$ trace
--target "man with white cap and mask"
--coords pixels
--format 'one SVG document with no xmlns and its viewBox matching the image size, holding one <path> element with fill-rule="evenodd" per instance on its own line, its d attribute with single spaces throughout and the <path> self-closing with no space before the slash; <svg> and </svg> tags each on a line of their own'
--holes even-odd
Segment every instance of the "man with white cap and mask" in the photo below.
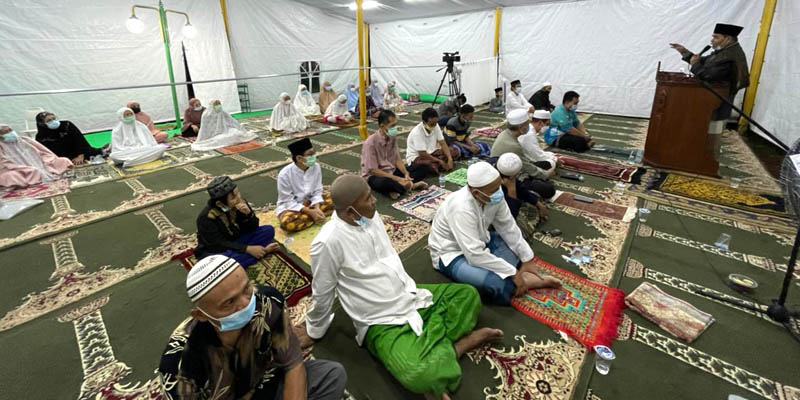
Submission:
<svg viewBox="0 0 800 400">
<path fill-rule="evenodd" d="M 497 159 L 496 169 L 500 172 L 504 197 L 512 215 L 516 219 L 519 215 L 523 204 L 527 203 L 538 208 L 539 213 L 541 220 L 546 220 L 548 216 L 547 208 L 540 196 L 521 180 L 517 179 L 521 172 L 522 166 L 522 161 L 515 153 L 505 153 Z"/>
<path fill-rule="evenodd" d="M 545 287 L 560 287 L 560 281 L 552 277 L 541 275 L 535 264 L 533 251 L 522 235 L 504 199 L 504 194 L 500 187 L 502 183 L 500 173 L 488 163 L 481 161 L 470 166 L 467 171 L 467 185 L 448 196 L 435 215 L 428 240 L 433 267 L 453 281 L 473 284 L 487 301 L 495 304 L 508 305 L 513 296 L 521 295 L 531 289 Z M 489 226 L 495 227 L 490 234 Z"/>
<path fill-rule="evenodd" d="M 519 140 L 519 138 L 531 131 L 529 115 L 525 110 L 517 109 L 510 112 L 507 117 L 508 123 L 507 129 L 500 133 L 492 146 L 490 157 L 499 157 L 506 153 L 513 153 L 520 157 L 523 162 L 521 180 L 528 182 L 531 188 L 535 191 L 542 197 L 546 199 L 552 198 L 555 194 L 555 187 L 553 182 L 548 180 L 555 174 L 554 169 L 545 169 L 526 159 L 524 150 Z"/>
<path fill-rule="evenodd" d="M 448 393 L 459 387 L 462 373 L 457 359 L 465 353 L 488 342 L 501 339 L 504 333 L 498 329 L 484 328 L 474 330 L 481 304 L 477 291 L 468 285 L 454 284 L 416 284 L 406 271 L 386 232 L 382 219 L 375 207 L 376 201 L 366 181 L 357 175 L 342 175 L 333 182 L 331 190 L 335 211 L 330 221 L 324 225 L 311 244 L 312 293 L 313 305 L 307 315 L 307 335 L 315 339 L 322 338 L 332 323 L 334 302 L 336 298 L 353 321 L 358 344 L 366 347 L 406 389 L 433 399 L 449 399 Z"/>
<path fill-rule="evenodd" d="M 273 287 L 253 285 L 244 270 L 234 259 L 221 255 L 214 255 L 202 259 L 190 270 L 186 281 L 187 293 L 193 304 L 190 318 L 181 323 L 172 334 L 161 359 L 158 370 L 163 390 L 173 399 L 302 399 L 341 400 L 348 376 L 340 363 L 323 360 L 309 360 L 304 362 L 299 342 L 291 327 L 284 297 Z"/>
<path fill-rule="evenodd" d="M 550 82 L 546 82 L 542 84 L 542 88 L 535 93 L 530 97 L 529 102 L 536 110 L 548 111 L 549 112 L 554 110 L 555 106 L 551 103 L 549 99 L 549 95 L 552 89 L 552 86 Z"/>
<path fill-rule="evenodd" d="M 531 122 L 532 129 L 529 129 L 528 133 L 522 135 L 517 139 L 522 148 L 525 159 L 543 170 L 548 172 L 551 176 L 555 173 L 555 169 L 559 163 L 554 153 L 544 151 L 539 144 L 538 134 L 544 131 L 545 127 L 549 124 L 550 116 L 550 112 L 537 109 L 534 113 Z"/>
</svg>

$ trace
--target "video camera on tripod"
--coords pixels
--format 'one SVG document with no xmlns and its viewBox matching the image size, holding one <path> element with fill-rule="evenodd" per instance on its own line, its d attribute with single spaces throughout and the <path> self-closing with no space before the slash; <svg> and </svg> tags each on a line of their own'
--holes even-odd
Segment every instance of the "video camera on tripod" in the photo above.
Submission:
<svg viewBox="0 0 800 400">
<path fill-rule="evenodd" d="M 451 53 L 445 52 L 444 51 L 442 61 L 447 63 L 448 67 L 448 68 L 452 68 L 454 62 L 460 62 L 461 58 L 459 54 L 460 53 L 459 51 Z"/>
<path fill-rule="evenodd" d="M 454 63 L 461 61 L 460 51 L 454 52 L 444 52 L 443 55 L 442 61 L 446 63 L 445 71 L 435 96 L 434 97 L 432 104 L 435 104 L 444 83 L 447 79 L 449 86 L 449 98 L 461 94 L 459 87 L 460 74 L 454 71 Z M 449 74 L 450 79 L 447 78 Z M 437 72 L 441 70 L 440 68 Z"/>
</svg>

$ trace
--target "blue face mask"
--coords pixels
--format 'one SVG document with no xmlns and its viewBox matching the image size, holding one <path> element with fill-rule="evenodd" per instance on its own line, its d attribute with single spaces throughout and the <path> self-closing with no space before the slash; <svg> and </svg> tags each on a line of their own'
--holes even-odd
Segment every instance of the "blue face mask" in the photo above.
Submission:
<svg viewBox="0 0 800 400">
<path fill-rule="evenodd" d="M 241 329 L 245 326 L 252 320 L 255 310 L 256 303 L 255 298 L 255 293 L 253 293 L 249 303 L 246 307 L 225 317 L 218 319 L 210 316 L 201 309 L 198 308 L 201 312 L 211 319 L 218 321 L 220 326 L 217 328 L 221 331 L 228 331 Z"/>
<path fill-rule="evenodd" d="M 359 219 L 354 221 L 356 225 L 360 227 L 364 227 L 370 220 L 356 211 L 353 207 L 351 207 L 354 212 L 360 216 L 360 218 Z"/>
<path fill-rule="evenodd" d="M 327 91 L 331 91 L 332 90 L 332 86 L 325 86 L 325 90 Z"/>
<path fill-rule="evenodd" d="M 308 90 L 304 90 L 301 92 L 304 96 L 305 95 L 309 94 Z"/>
<path fill-rule="evenodd" d="M 574 112 L 577 111 L 578 107 L 577 103 L 576 105 L 571 106 L 569 109 L 569 110 Z"/>
<path fill-rule="evenodd" d="M 517 87 L 514 91 L 518 94 L 521 94 L 522 90 L 521 87 Z"/>
<path fill-rule="evenodd" d="M 17 142 L 19 137 L 17 133 L 14 131 L 10 131 L 12 132 L 7 133 L 2 137 L 3 141 L 8 142 Z"/>
<path fill-rule="evenodd" d="M 305 165 L 308 167 L 310 167 L 316 164 L 317 160 L 317 156 L 315 155 L 311 155 L 306 157 Z"/>
<path fill-rule="evenodd" d="M 498 204 L 504 199 L 504 195 L 502 189 L 502 187 L 498 187 L 498 188 L 495 192 L 490 195 L 487 195 L 481 191 L 478 191 L 485 196 L 489 197 L 489 204 L 493 205 L 497 205 Z"/>
<path fill-rule="evenodd" d="M 397 136 L 398 132 L 398 128 L 396 127 L 392 127 L 387 130 L 387 135 L 391 137 Z"/>
<path fill-rule="evenodd" d="M 55 119 L 48 122 L 46 124 L 49 129 L 55 129 L 59 128 L 61 122 L 56 119 Z"/>
</svg>

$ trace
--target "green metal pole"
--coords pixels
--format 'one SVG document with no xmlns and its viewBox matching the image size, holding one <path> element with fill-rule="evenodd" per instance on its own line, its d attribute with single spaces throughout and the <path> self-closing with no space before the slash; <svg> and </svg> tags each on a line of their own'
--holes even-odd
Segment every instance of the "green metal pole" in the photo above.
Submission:
<svg viewBox="0 0 800 400">
<path fill-rule="evenodd" d="M 174 77 L 173 68 L 171 57 L 170 45 L 166 13 L 162 1 L 160 0 L 159 3 L 159 18 L 162 36 L 165 48 L 166 58 L 169 77 L 169 80 L 171 84 L 171 91 L 173 104 L 177 127 L 180 131 L 182 128 L 182 124 L 178 101 Z"/>
</svg>

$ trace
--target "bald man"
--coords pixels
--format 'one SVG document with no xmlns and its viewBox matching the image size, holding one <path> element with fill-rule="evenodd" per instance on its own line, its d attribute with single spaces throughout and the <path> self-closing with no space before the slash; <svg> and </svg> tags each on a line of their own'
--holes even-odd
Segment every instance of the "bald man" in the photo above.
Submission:
<svg viewBox="0 0 800 400">
<path fill-rule="evenodd" d="M 550 287 L 559 287 L 561 282 L 552 277 L 541 275 L 535 265 L 533 251 L 523 237 L 504 199 L 504 194 L 501 188 L 502 180 L 499 172 L 488 163 L 481 161 L 470 166 L 467 171 L 467 185 L 448 196 L 436 212 L 428 241 L 433 267 L 455 282 L 467 283 L 476 287 L 487 302 L 508 306 L 512 297 L 520 295 L 533 288 Z M 491 225 L 495 231 L 488 230 Z"/>
<path fill-rule="evenodd" d="M 221 255 L 213 255 L 203 259 L 194 266 L 187 276 L 187 292 L 194 305 L 189 317 L 173 332 L 162 356 L 158 370 L 164 390 L 174 399 L 308 399 L 341 400 L 347 379 L 344 368 L 338 363 L 324 360 L 309 360 L 304 362 L 298 339 L 290 328 L 284 297 L 274 288 L 266 286 L 253 286 L 244 270 L 234 259 Z"/>
<path fill-rule="evenodd" d="M 334 181 L 331 190 L 335 211 L 330 221 L 323 226 L 311 245 L 312 290 L 313 304 L 307 316 L 307 334 L 314 339 L 322 338 L 332 322 L 333 314 L 332 307 L 336 296 L 355 325 L 357 343 L 366 347 L 405 388 L 433 399 L 449 399 L 448 393 L 459 387 L 461 372 L 457 359 L 466 352 L 502 337 L 503 331 L 487 328 L 473 330 L 481 304 L 477 291 L 468 285 L 452 284 L 418 284 L 408 275 L 390 241 L 380 215 L 376 211 L 375 200 L 366 181 L 361 176 L 343 175 Z"/>
</svg>

